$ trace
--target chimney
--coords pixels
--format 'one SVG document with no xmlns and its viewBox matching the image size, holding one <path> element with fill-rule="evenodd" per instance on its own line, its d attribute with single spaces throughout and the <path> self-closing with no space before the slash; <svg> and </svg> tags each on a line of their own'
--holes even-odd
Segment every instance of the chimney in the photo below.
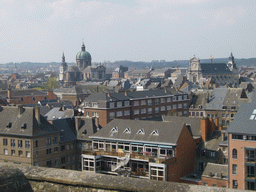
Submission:
<svg viewBox="0 0 256 192">
<path fill-rule="evenodd" d="M 164 87 L 164 92 L 167 93 L 167 89 L 168 88 Z"/>
<path fill-rule="evenodd" d="M 81 118 L 80 117 L 76 117 L 75 120 L 75 124 L 77 132 L 78 131 L 81 123 Z"/>
<path fill-rule="evenodd" d="M 95 124 L 98 129 L 99 127 L 99 118 L 97 116 L 95 119 Z"/>
<path fill-rule="evenodd" d="M 37 106 L 34 108 L 35 112 L 35 117 L 40 124 L 40 107 Z"/>
<path fill-rule="evenodd" d="M 7 93 L 7 98 L 10 99 L 11 99 L 11 90 L 12 89 L 8 88 Z"/>
<path fill-rule="evenodd" d="M 110 97 L 110 92 L 108 90 L 108 97 Z"/>
<path fill-rule="evenodd" d="M 226 140 L 225 139 L 225 133 L 223 132 L 222 131 L 221 136 L 222 141 Z"/>
<path fill-rule="evenodd" d="M 127 96 L 127 91 L 125 89 L 125 96 Z"/>
<path fill-rule="evenodd" d="M 200 128 L 202 135 L 202 140 L 205 141 L 207 140 L 207 136 L 209 131 L 208 129 L 209 123 L 209 119 L 207 118 L 203 118 L 201 119 L 200 120 Z"/>
<path fill-rule="evenodd" d="M 24 110 L 23 105 L 18 105 L 18 115 L 21 115 L 22 114 Z"/>
<path fill-rule="evenodd" d="M 98 84 L 96 87 L 96 92 L 98 92 Z"/>
</svg>

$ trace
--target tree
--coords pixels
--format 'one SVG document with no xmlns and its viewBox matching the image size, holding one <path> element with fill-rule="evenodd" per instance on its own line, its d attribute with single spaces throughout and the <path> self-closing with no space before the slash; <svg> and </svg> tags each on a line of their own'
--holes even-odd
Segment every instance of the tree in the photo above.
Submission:
<svg viewBox="0 0 256 192">
<path fill-rule="evenodd" d="M 53 89 L 58 87 L 58 83 L 54 77 L 52 77 L 48 79 L 47 83 L 42 86 L 43 88 L 44 89 L 53 90 Z"/>
</svg>

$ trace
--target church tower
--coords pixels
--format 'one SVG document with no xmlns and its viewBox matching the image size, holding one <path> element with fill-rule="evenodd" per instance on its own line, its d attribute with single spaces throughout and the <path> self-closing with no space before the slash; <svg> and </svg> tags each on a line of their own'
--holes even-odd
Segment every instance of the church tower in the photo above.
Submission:
<svg viewBox="0 0 256 192">
<path fill-rule="evenodd" d="M 190 58 L 189 64 L 188 71 L 187 70 L 188 80 L 194 83 L 199 82 L 199 80 L 202 76 L 202 71 L 200 63 L 200 60 L 198 59 L 194 56 L 191 60 Z"/>
<path fill-rule="evenodd" d="M 231 53 L 231 54 L 229 58 L 229 60 L 227 66 L 229 67 L 230 71 L 238 70 L 237 69 L 235 61 L 234 63 L 234 58 L 232 52 Z"/>
<path fill-rule="evenodd" d="M 67 63 L 65 61 L 65 57 L 63 52 L 62 61 L 62 62 L 59 68 L 59 72 L 60 70 L 59 75 L 59 79 L 60 81 L 64 81 L 65 79 L 65 72 L 67 69 Z"/>
</svg>

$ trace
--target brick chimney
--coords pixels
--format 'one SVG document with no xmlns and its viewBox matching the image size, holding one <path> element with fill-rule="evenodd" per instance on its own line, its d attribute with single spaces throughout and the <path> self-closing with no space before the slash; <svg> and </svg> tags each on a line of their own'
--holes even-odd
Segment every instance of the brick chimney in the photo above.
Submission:
<svg viewBox="0 0 256 192">
<path fill-rule="evenodd" d="M 81 118 L 80 117 L 76 117 L 75 120 L 75 124 L 77 132 L 78 131 L 81 123 Z"/>
<path fill-rule="evenodd" d="M 18 105 L 18 115 L 21 115 L 22 114 L 24 110 L 23 105 Z"/>
<path fill-rule="evenodd" d="M 95 125 L 98 129 L 99 127 L 99 118 L 97 117 L 93 120 L 95 120 Z"/>
<path fill-rule="evenodd" d="M 201 119 L 200 120 L 200 128 L 202 136 L 202 140 L 205 141 L 207 140 L 207 136 L 209 131 L 208 128 L 209 130 L 209 119 L 207 118 L 203 118 Z"/>
<path fill-rule="evenodd" d="M 34 109 L 35 113 L 35 117 L 39 123 L 41 122 L 40 119 L 41 121 L 40 116 L 40 107 L 36 106 Z"/>
</svg>

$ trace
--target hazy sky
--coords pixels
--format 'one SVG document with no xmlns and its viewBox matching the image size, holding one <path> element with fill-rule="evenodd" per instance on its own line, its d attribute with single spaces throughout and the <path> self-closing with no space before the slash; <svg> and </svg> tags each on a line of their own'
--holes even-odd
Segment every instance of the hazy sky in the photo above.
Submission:
<svg viewBox="0 0 256 192">
<path fill-rule="evenodd" d="M 93 62 L 124 60 L 140 61 L 163 60 L 169 61 L 178 60 L 188 60 L 195 55 L 202 59 L 208 58 L 212 55 L 216 58 L 229 57 L 231 50 L 236 58 L 245 58 L 256 57 L 256 0 L 250 0 L 57 0 L 0 0 L 0 63 L 29 61 L 34 62 L 61 62 L 62 52 L 64 51 L 67 62 L 75 62 L 76 53 L 80 51 L 83 39 L 85 43 L 87 51 L 91 53 Z"/>
</svg>

